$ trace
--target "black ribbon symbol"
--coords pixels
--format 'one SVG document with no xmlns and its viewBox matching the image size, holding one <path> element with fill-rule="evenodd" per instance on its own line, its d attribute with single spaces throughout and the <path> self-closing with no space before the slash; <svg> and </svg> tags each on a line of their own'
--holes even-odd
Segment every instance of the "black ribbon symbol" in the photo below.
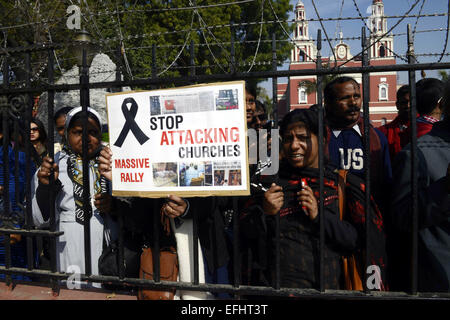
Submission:
<svg viewBox="0 0 450 320">
<path fill-rule="evenodd" d="M 119 136 L 114 145 L 118 147 L 121 147 L 129 132 L 131 130 L 134 135 L 138 141 L 142 145 L 149 139 L 142 130 L 138 126 L 134 119 L 137 113 L 138 107 L 136 102 L 133 98 L 125 98 L 122 104 L 122 111 L 126 121 L 122 130 Z M 132 103 L 130 108 L 128 111 L 127 104 Z"/>
</svg>

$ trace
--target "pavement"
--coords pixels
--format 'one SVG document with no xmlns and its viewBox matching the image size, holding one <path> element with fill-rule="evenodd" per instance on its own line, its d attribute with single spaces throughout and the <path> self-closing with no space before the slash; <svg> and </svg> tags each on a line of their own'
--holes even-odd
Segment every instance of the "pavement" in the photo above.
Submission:
<svg viewBox="0 0 450 320">
<path fill-rule="evenodd" d="M 54 294 L 50 286 L 42 284 L 32 283 L 16 283 L 13 285 L 7 286 L 4 281 L 0 281 L 0 300 L 137 300 L 136 294 L 131 294 L 124 292 L 114 292 L 101 289 L 91 288 L 93 289 L 75 289 L 71 290 L 66 288 L 61 287 L 58 294 Z"/>
</svg>

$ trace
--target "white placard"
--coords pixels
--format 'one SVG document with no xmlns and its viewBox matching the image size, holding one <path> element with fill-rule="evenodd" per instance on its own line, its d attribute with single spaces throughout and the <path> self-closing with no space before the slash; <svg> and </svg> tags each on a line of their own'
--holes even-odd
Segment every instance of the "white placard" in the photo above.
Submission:
<svg viewBox="0 0 450 320">
<path fill-rule="evenodd" d="M 113 195 L 123 196 L 159 197 L 174 194 L 182 196 L 241 195 L 249 195 L 249 182 L 247 140 L 246 136 L 245 81 L 238 81 L 149 91 L 134 91 L 109 94 L 106 97 L 109 133 L 109 144 L 113 154 L 112 184 L 113 188 Z"/>
</svg>

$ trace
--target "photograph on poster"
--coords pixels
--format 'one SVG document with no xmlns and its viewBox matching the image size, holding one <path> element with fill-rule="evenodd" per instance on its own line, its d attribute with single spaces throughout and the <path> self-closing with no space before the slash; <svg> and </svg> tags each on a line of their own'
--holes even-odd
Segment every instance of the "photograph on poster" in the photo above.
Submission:
<svg viewBox="0 0 450 320">
<path fill-rule="evenodd" d="M 190 162 L 192 163 L 180 163 L 180 186 L 205 186 L 205 163 L 201 162 L 194 162 L 196 163 Z"/>
<path fill-rule="evenodd" d="M 237 90 L 220 90 L 218 91 L 218 95 L 216 98 L 216 110 L 224 110 L 237 109 L 238 107 Z"/>
<path fill-rule="evenodd" d="M 239 162 L 214 162 L 213 167 L 214 165 L 214 186 L 241 186 L 241 168 Z"/>
<path fill-rule="evenodd" d="M 150 106 L 151 116 L 158 115 L 162 114 L 161 113 L 160 98 L 159 96 L 150 96 Z"/>
<path fill-rule="evenodd" d="M 177 163 L 153 163 L 153 183 L 155 187 L 174 186 L 178 186 Z"/>
</svg>

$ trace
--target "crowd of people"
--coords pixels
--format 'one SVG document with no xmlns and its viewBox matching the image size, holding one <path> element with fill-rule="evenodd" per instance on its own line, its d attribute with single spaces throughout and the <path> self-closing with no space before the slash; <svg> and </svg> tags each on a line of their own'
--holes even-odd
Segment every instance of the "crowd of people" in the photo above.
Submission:
<svg viewBox="0 0 450 320">
<path fill-rule="evenodd" d="M 81 108 L 62 109 L 55 114 L 54 122 L 62 141 L 55 145 L 55 158 L 49 158 L 45 128 L 38 119 L 31 120 L 30 139 L 36 151 L 32 167 L 32 207 L 33 223 L 36 228 L 48 228 L 50 207 L 55 205 L 57 229 L 65 233 L 56 240 L 57 271 L 68 272 L 71 265 L 79 265 L 81 274 L 85 272 L 84 219 L 90 219 L 91 274 L 103 274 L 98 262 L 106 248 L 123 232 L 126 244 L 133 243 L 128 249 L 138 252 L 142 246 L 151 245 L 157 236 L 160 247 L 182 247 L 176 231 L 196 217 L 200 250 L 199 264 L 206 283 L 252 285 L 318 289 L 322 281 L 325 289 L 410 291 L 412 262 L 411 258 L 412 212 L 411 122 L 417 123 L 418 231 L 418 291 L 450 292 L 450 84 L 429 77 L 416 82 L 418 115 L 411 117 L 409 86 L 402 86 L 397 93 L 398 116 L 391 122 L 376 129 L 371 123 L 367 131 L 364 126 L 360 85 L 355 79 L 343 76 L 331 81 L 324 89 L 324 120 L 323 142 L 319 138 L 319 106 L 292 110 L 276 125 L 271 121 L 265 105 L 257 97 L 256 86 L 246 85 L 245 104 L 247 127 L 257 129 L 279 128 L 279 150 L 269 148 L 269 152 L 279 152 L 279 170 L 276 174 L 264 175 L 263 159 L 249 166 L 252 187 L 250 196 L 219 196 L 183 198 L 174 194 L 160 199 L 111 197 L 112 152 L 101 140 L 102 122 L 96 111 L 88 107 L 88 159 L 83 159 L 82 144 L 83 125 Z M 15 162 L 13 148 L 9 147 L 10 174 L 8 191 L 11 199 L 10 211 L 21 212 L 17 202 L 24 203 L 24 193 L 15 191 L 14 164 L 20 167 L 19 187 L 23 188 L 25 167 L 23 150 L 18 153 L 20 160 Z M 42 238 L 34 248 L 37 257 L 35 267 L 48 268 L 49 254 L 48 240 Z M 323 195 L 320 195 L 319 151 L 324 155 Z M 89 186 L 85 186 L 82 174 L 83 161 L 89 161 Z M 92 202 L 86 209 L 83 205 L 83 190 L 89 188 Z M 348 275 L 352 268 L 361 281 L 349 287 Z M 365 131 L 370 137 L 369 155 L 365 157 Z M 161 214 L 170 219 L 172 232 L 168 232 Z M 13 266 L 26 267 L 25 259 L 13 260 Z M 370 270 L 375 270 L 374 281 L 365 283 L 364 279 L 372 274 Z M 211 293 L 217 298 L 229 298 L 228 293 Z M 371 191 L 369 203 L 364 200 L 366 187 Z M 370 170 L 370 187 L 366 185 L 366 168 Z M 17 246 L 21 241 L 11 235 L 11 244 Z M 0 263 L 5 264 L 5 252 L 0 250 Z M 50 193 L 55 193 L 55 204 L 49 203 Z M 0 170 L 2 187 L 8 183 Z M 325 243 L 321 243 L 320 225 L 323 229 Z M 25 248 L 22 244 L 18 253 L 24 257 Z M 234 251 L 236 241 L 240 244 L 238 254 Z M 117 219 L 123 219 L 121 231 Z M 323 198 L 323 212 L 319 209 Z M 127 275 L 138 277 L 137 272 Z M 365 159 L 370 159 L 368 168 Z"/>
</svg>

